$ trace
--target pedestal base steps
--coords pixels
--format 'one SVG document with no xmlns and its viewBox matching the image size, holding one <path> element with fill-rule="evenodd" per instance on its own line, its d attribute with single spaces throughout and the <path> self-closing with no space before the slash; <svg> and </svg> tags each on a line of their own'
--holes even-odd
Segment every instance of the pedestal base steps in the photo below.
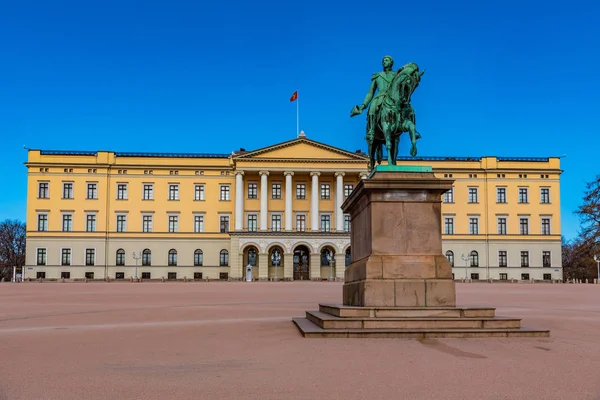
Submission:
<svg viewBox="0 0 600 400">
<path fill-rule="evenodd" d="M 495 317 L 495 308 L 426 307 L 361 307 L 330 304 L 319 304 L 319 311 L 306 311 L 306 318 L 293 318 L 294 323 L 304 337 L 349 338 L 476 338 L 499 337 L 550 337 L 549 330 L 521 327 L 521 319 L 515 318 Z"/>
</svg>

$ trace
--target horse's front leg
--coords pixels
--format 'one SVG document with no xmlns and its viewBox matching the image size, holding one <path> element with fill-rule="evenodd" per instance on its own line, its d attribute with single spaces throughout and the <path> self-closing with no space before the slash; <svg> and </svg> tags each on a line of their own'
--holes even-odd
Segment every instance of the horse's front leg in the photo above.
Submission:
<svg viewBox="0 0 600 400">
<path fill-rule="evenodd" d="M 409 132 L 410 136 L 411 144 L 411 148 L 410 153 L 413 157 L 417 155 L 417 148 L 416 143 L 418 138 L 418 134 L 415 127 L 414 123 L 411 122 L 413 121 L 407 121 L 406 124 L 406 130 Z"/>
<path fill-rule="evenodd" d="M 393 148 L 391 135 L 388 131 L 387 128 L 389 127 L 385 127 L 384 130 L 385 134 L 385 138 L 387 153 L 388 161 L 388 165 L 396 165 L 396 161 L 394 155 L 394 148 Z"/>
</svg>

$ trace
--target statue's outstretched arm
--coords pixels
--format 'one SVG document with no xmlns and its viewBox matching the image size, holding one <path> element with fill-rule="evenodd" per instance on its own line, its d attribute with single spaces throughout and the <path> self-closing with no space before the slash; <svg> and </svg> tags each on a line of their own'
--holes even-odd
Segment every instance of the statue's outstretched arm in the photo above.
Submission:
<svg viewBox="0 0 600 400">
<path fill-rule="evenodd" d="M 360 107 L 364 110 L 369 104 L 374 96 L 377 88 L 375 79 L 371 83 L 370 87 L 367 94 L 364 99 Z"/>
</svg>

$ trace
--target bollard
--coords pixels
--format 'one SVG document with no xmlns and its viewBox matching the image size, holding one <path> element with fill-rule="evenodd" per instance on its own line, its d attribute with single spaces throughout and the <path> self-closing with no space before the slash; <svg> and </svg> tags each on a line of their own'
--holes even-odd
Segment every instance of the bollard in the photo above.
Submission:
<svg viewBox="0 0 600 400">
<path fill-rule="evenodd" d="M 162 282 L 166 282 L 165 281 L 164 275 L 161 279 L 162 279 Z"/>
</svg>

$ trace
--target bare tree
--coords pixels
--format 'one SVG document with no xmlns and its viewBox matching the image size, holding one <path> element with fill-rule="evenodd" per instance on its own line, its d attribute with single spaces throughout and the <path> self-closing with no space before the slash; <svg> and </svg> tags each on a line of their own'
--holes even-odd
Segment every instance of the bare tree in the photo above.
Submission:
<svg viewBox="0 0 600 400">
<path fill-rule="evenodd" d="M 592 251 L 597 253 L 600 248 L 600 174 L 591 182 L 587 183 L 582 205 L 578 207 L 576 212 L 579 216 L 581 221 L 581 235 L 582 239 L 590 249 Z"/>
<path fill-rule="evenodd" d="M 0 265 L 4 265 L 4 268 L 0 268 L 0 281 L 3 277 L 8 280 L 12 279 L 13 266 L 23 267 L 25 263 L 26 229 L 25 224 L 17 220 L 5 220 L 0 225 Z"/>
<path fill-rule="evenodd" d="M 583 281 L 587 279 L 591 282 L 597 277 L 596 263 L 593 258 L 593 251 L 589 243 L 581 239 L 577 239 L 571 242 L 566 242 L 563 237 L 562 246 L 562 256 L 563 276 L 565 280 L 579 279 Z"/>
</svg>

